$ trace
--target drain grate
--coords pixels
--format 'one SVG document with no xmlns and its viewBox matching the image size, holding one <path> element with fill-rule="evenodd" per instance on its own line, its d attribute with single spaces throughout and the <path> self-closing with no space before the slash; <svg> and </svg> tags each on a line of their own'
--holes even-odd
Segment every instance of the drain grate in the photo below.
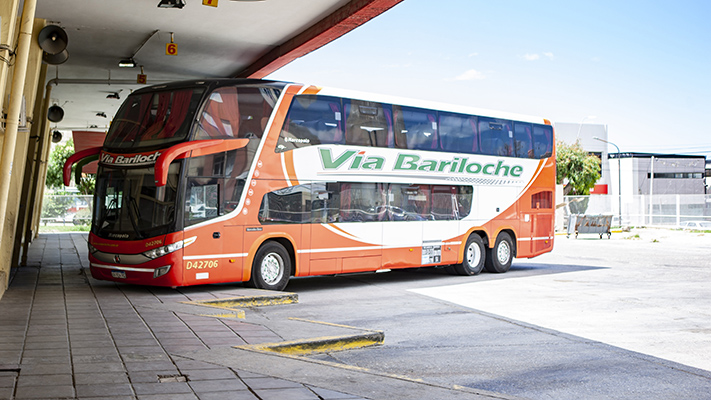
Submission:
<svg viewBox="0 0 711 400">
<path fill-rule="evenodd" d="M 187 382 L 189 378 L 185 375 L 177 374 L 179 375 L 158 375 L 158 380 L 160 383 L 179 382 Z"/>
</svg>

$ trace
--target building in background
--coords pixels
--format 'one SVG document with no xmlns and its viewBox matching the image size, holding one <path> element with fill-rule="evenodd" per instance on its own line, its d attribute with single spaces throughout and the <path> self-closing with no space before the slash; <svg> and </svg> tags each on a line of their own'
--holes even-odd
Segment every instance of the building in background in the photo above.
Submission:
<svg viewBox="0 0 711 400">
<path fill-rule="evenodd" d="M 613 225 L 680 225 L 682 221 L 711 219 L 711 196 L 707 195 L 711 181 L 711 161 L 707 161 L 704 156 L 669 154 L 655 154 L 631 152 L 608 153 L 608 126 L 600 124 L 574 123 L 555 123 L 557 139 L 569 144 L 579 141 L 584 150 L 601 158 L 601 176 L 590 195 L 602 195 L 607 194 L 611 196 L 592 196 L 588 199 L 579 199 L 574 201 L 584 201 L 586 214 L 613 214 Z M 559 199 L 556 204 L 566 203 L 571 200 Z M 566 207 L 560 211 L 574 212 Z M 558 215 L 557 220 L 565 219 L 563 215 Z"/>
</svg>

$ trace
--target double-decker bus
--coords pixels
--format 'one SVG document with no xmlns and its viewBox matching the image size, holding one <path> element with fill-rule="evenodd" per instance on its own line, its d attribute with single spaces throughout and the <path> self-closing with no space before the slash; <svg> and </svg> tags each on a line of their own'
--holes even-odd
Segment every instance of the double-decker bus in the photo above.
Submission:
<svg viewBox="0 0 711 400">
<path fill-rule="evenodd" d="M 147 87 L 133 92 L 120 108 L 111 125 L 103 146 L 73 154 L 64 165 L 64 183 L 69 184 L 71 164 L 99 160 L 89 245 L 90 268 L 93 278 L 137 284 L 176 287 L 180 286 L 241 281 L 255 288 L 283 290 L 291 277 L 349 273 L 419 267 L 446 267 L 452 274 L 475 275 L 483 271 L 506 273 L 514 257 L 530 258 L 553 249 L 555 163 L 553 126 L 545 119 L 287 83 L 258 80 L 200 80 Z"/>
</svg>

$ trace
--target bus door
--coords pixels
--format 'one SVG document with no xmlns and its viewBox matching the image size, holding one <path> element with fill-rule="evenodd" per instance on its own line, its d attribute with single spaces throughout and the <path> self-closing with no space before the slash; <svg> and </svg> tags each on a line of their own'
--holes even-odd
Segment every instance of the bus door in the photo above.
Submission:
<svg viewBox="0 0 711 400">
<path fill-rule="evenodd" d="M 553 191 L 542 191 L 532 195 L 531 200 L 531 235 L 532 239 L 531 244 L 531 251 L 532 255 L 536 255 L 552 248 L 553 244 L 553 221 L 554 216 L 553 201 Z"/>
<path fill-rule="evenodd" d="M 195 242 L 184 248 L 183 265 L 185 284 L 201 284 L 236 281 L 241 280 L 241 259 L 235 254 L 241 251 L 226 243 L 242 243 L 234 241 L 235 235 L 240 236 L 242 231 L 233 226 L 229 228 L 224 221 L 217 218 L 227 212 L 221 200 L 224 196 L 223 179 L 202 176 L 196 177 L 189 176 L 187 180 L 184 213 L 185 239 L 196 237 Z"/>
</svg>

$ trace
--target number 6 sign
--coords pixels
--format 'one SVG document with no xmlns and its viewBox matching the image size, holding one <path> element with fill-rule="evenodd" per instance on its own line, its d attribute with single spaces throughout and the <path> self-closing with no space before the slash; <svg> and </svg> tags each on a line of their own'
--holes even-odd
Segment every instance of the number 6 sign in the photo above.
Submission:
<svg viewBox="0 0 711 400">
<path fill-rule="evenodd" d="M 166 55 L 175 56 L 178 54 L 178 47 L 177 43 L 170 42 L 172 43 L 166 43 Z"/>
</svg>

